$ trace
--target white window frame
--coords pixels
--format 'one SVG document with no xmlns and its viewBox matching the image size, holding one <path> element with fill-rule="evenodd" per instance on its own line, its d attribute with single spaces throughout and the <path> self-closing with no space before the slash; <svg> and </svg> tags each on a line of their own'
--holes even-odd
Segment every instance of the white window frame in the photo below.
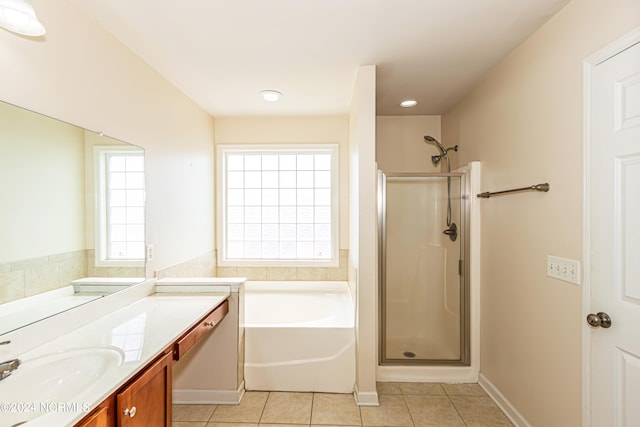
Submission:
<svg viewBox="0 0 640 427">
<path fill-rule="evenodd" d="M 105 146 L 94 146 L 94 171 L 95 203 L 94 241 L 95 253 L 95 267 L 144 267 L 146 260 L 144 256 L 139 259 L 109 259 L 107 247 L 108 243 L 108 218 L 107 211 L 108 207 L 107 196 L 107 180 L 106 159 L 107 155 L 112 154 L 144 153 L 143 148 L 114 145 L 109 145 Z M 145 219 L 145 231 L 146 229 L 146 217 Z"/>
<path fill-rule="evenodd" d="M 304 267 L 339 267 L 339 144 L 217 144 L 216 149 L 216 194 L 217 212 L 216 216 L 217 228 L 217 264 L 222 267 L 229 266 Z M 294 154 L 314 153 L 323 152 L 331 154 L 331 253 L 329 258 L 325 259 L 228 259 L 226 245 L 227 239 L 226 232 L 227 212 L 226 208 L 227 204 L 226 159 L 229 154 L 265 154 L 288 153 Z"/>
</svg>

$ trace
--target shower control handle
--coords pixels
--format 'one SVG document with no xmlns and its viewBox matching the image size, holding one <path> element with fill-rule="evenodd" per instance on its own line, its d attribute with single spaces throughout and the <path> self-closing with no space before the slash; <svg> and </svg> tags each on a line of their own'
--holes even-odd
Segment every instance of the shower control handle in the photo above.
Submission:
<svg viewBox="0 0 640 427">
<path fill-rule="evenodd" d="M 596 314 L 590 313 L 586 319 L 588 324 L 592 327 L 598 327 L 607 328 L 611 327 L 612 322 L 610 317 L 607 313 L 603 312 L 599 312 Z"/>
</svg>

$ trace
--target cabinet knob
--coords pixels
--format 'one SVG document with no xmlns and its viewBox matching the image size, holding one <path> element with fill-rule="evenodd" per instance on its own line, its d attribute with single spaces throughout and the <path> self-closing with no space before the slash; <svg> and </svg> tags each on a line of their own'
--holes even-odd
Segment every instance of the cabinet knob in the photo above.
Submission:
<svg viewBox="0 0 640 427">
<path fill-rule="evenodd" d="M 137 411 L 136 407 L 134 406 L 130 408 L 132 409 L 127 408 L 123 411 L 125 416 L 130 416 L 128 417 L 133 418 L 135 415 Z"/>
<path fill-rule="evenodd" d="M 204 322 L 204 326 L 207 327 L 211 327 L 215 326 L 215 322 L 211 321 L 209 322 Z"/>
</svg>

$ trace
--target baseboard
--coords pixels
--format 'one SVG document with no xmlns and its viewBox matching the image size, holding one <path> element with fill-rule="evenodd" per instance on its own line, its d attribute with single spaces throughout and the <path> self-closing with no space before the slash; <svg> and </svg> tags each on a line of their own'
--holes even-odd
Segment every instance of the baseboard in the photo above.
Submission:
<svg viewBox="0 0 640 427">
<path fill-rule="evenodd" d="M 431 366 L 378 366 L 376 372 L 377 381 L 384 382 L 431 382 L 454 383 L 474 383 L 478 382 L 478 370 L 474 367 L 453 367 Z"/>
<path fill-rule="evenodd" d="M 378 393 L 376 392 L 360 392 L 358 389 L 357 384 L 353 393 L 355 399 L 356 405 L 361 406 L 379 406 Z"/>
<path fill-rule="evenodd" d="M 244 394 L 245 390 L 244 381 L 237 390 L 203 390 L 181 389 L 174 389 L 172 398 L 173 400 L 173 404 L 221 404 L 234 405 L 239 404 Z"/>
<path fill-rule="evenodd" d="M 478 377 L 478 383 L 494 401 L 516 427 L 533 427 L 517 410 L 492 382 L 487 379 L 481 372 Z"/>
</svg>

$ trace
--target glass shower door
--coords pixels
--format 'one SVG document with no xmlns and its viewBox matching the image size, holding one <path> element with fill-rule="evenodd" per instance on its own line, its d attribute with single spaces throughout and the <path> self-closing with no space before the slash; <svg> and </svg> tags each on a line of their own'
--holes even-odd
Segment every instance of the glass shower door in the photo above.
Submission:
<svg viewBox="0 0 640 427">
<path fill-rule="evenodd" d="M 380 361 L 384 364 L 468 364 L 468 317 L 467 294 L 464 277 L 466 226 L 464 211 L 464 179 L 461 173 L 441 174 L 386 174 L 380 173 L 380 282 L 381 342 Z"/>
</svg>

